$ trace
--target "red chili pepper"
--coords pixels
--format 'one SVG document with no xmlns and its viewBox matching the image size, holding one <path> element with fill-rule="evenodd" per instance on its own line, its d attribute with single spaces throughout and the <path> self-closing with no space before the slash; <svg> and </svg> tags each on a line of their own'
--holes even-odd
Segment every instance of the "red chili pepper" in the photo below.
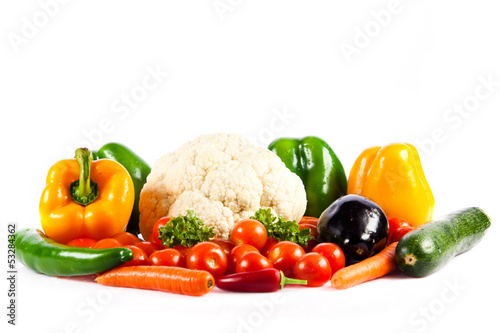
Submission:
<svg viewBox="0 0 500 333">
<path fill-rule="evenodd" d="M 308 281 L 304 280 L 293 279 L 285 277 L 282 271 L 274 268 L 264 269 L 264 270 L 240 273 L 233 274 L 222 276 L 216 279 L 216 286 L 221 289 L 229 291 L 242 292 L 273 292 L 282 289 L 285 284 L 299 284 L 306 285 Z"/>
</svg>

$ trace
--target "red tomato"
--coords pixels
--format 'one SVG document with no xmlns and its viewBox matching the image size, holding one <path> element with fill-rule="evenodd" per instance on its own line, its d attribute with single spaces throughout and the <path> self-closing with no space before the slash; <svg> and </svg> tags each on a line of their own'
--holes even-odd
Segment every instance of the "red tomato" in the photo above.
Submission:
<svg viewBox="0 0 500 333">
<path fill-rule="evenodd" d="M 133 245 L 136 243 L 140 242 L 140 239 L 138 238 L 134 235 L 130 233 L 126 232 L 120 232 L 111 237 L 117 240 L 123 245 Z"/>
<path fill-rule="evenodd" d="M 106 248 L 110 248 L 123 247 L 123 245 L 117 240 L 113 238 L 105 238 L 96 242 L 93 246 L 93 248 L 99 249 Z"/>
<path fill-rule="evenodd" d="M 394 243 L 395 242 L 399 242 L 399 241 L 403 236 L 415 228 L 411 227 L 400 227 L 393 232 L 390 237 L 389 240 L 388 244 Z"/>
<path fill-rule="evenodd" d="M 172 248 L 180 252 L 181 255 L 185 258 L 186 258 L 190 250 L 190 248 L 184 246 L 178 245 Z"/>
<path fill-rule="evenodd" d="M 96 242 L 97 241 L 91 238 L 79 238 L 72 240 L 66 244 L 69 246 L 88 248 L 92 248 L 95 244 Z"/>
<path fill-rule="evenodd" d="M 163 249 L 164 247 L 157 244 L 153 242 L 147 241 L 143 241 L 141 242 L 135 243 L 134 246 L 141 248 L 146 254 L 149 258 L 150 255 L 156 251 Z"/>
<path fill-rule="evenodd" d="M 231 233 L 231 240 L 234 245 L 248 244 L 253 246 L 259 250 L 263 249 L 266 243 L 268 236 L 267 231 L 263 224 L 257 220 L 249 219 L 244 219 L 237 223 L 234 227 Z"/>
<path fill-rule="evenodd" d="M 209 241 L 218 244 L 224 251 L 227 257 L 228 256 L 229 256 L 231 251 L 234 247 L 234 244 L 230 241 L 228 240 L 214 238 Z"/>
<path fill-rule="evenodd" d="M 302 255 L 306 254 L 303 248 L 297 244 L 289 241 L 283 241 L 274 245 L 270 250 L 267 257 L 276 269 L 283 271 L 284 275 L 288 277 L 293 277 L 293 272 L 295 264 Z"/>
<path fill-rule="evenodd" d="M 164 247 L 160 240 L 158 239 L 159 233 L 159 228 L 160 228 L 166 225 L 170 220 L 170 218 L 168 217 L 163 217 L 156 221 L 156 222 L 153 227 L 152 232 L 152 237 L 154 241 L 154 242 L 163 247 Z"/>
<path fill-rule="evenodd" d="M 303 246 L 305 252 L 307 253 L 311 251 L 318 243 L 317 238 L 317 226 L 312 224 L 302 223 L 304 224 L 299 224 L 299 230 L 306 228 L 309 228 L 310 230 L 310 234 L 315 238 L 310 240 L 309 240 L 307 245 L 305 246 Z"/>
<path fill-rule="evenodd" d="M 333 243 L 329 243 L 325 242 L 326 243 L 321 243 L 315 246 L 312 250 L 312 252 L 318 253 L 327 259 L 330 265 L 332 275 L 340 269 L 345 267 L 345 256 L 343 252 L 339 246 Z"/>
<path fill-rule="evenodd" d="M 272 263 L 265 257 L 261 254 L 257 252 L 247 252 L 241 256 L 236 265 L 236 273 L 256 271 L 269 268 L 273 268 Z"/>
<path fill-rule="evenodd" d="M 319 287 L 323 285 L 330 280 L 331 274 L 331 269 L 328 260 L 318 253 L 312 252 L 300 257 L 294 266 L 294 272 L 295 278 L 303 280 L 307 280 L 307 287 Z"/>
<path fill-rule="evenodd" d="M 192 247 L 187 256 L 186 261 L 186 267 L 190 269 L 205 270 L 212 274 L 214 278 L 221 276 L 226 272 L 227 266 L 227 258 L 222 248 L 218 245 L 214 243 L 210 242 L 200 242 Z"/>
<path fill-rule="evenodd" d="M 132 250 L 134 255 L 132 260 L 125 263 L 120 266 L 126 267 L 124 266 L 132 266 L 147 265 L 148 263 L 148 257 L 146 253 L 140 248 L 136 246 L 132 245 L 126 245 L 125 248 L 128 248 Z"/>
<path fill-rule="evenodd" d="M 408 221 L 402 218 L 394 217 L 388 217 L 389 228 L 389 232 L 388 233 L 390 238 L 390 235 L 399 228 L 402 227 L 413 227 L 413 225 Z"/>
<path fill-rule="evenodd" d="M 298 224 L 311 224 L 317 226 L 318 220 L 318 218 L 306 216 L 303 216 L 301 220 L 300 220 Z"/>
<path fill-rule="evenodd" d="M 243 245 L 238 245 L 234 247 L 231 251 L 230 255 L 228 258 L 228 262 L 227 273 L 234 273 L 236 270 L 236 266 L 238 261 L 245 253 L 250 252 L 255 252 L 259 253 L 259 251 L 253 246 L 246 244 L 241 244 Z"/>
<path fill-rule="evenodd" d="M 167 249 L 160 250 L 155 252 L 149 256 L 148 261 L 149 264 L 155 266 L 170 266 L 185 267 L 185 258 L 180 253 L 180 252 L 172 248 L 165 248 Z"/>
<path fill-rule="evenodd" d="M 261 254 L 267 257 L 267 256 L 269 252 L 272 247 L 273 246 L 278 243 L 278 240 L 270 236 L 268 238 L 264 247 L 260 252 L 261 252 Z"/>
</svg>

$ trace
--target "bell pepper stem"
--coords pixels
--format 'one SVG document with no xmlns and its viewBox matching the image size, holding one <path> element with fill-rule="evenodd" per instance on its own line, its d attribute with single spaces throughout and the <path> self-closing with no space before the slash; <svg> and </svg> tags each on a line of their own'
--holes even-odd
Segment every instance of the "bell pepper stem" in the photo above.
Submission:
<svg viewBox="0 0 500 333">
<path fill-rule="evenodd" d="M 79 179 L 71 184 L 70 189 L 70 193 L 73 200 L 79 204 L 83 205 L 87 205 L 94 201 L 98 196 L 98 189 L 97 184 L 90 179 L 90 172 L 92 160 L 92 155 L 90 151 L 86 148 L 78 148 L 75 152 L 75 157 L 80 167 L 80 174 Z"/>
<path fill-rule="evenodd" d="M 297 279 L 289 278 L 284 275 L 283 271 L 280 271 L 281 278 L 280 283 L 280 289 L 281 289 L 287 284 L 294 284 L 307 285 L 307 280 L 301 280 Z"/>
</svg>

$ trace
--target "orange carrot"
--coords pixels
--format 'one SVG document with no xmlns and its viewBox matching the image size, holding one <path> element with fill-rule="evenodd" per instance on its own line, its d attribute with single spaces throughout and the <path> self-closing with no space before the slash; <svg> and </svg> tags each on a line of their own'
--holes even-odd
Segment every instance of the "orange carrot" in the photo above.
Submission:
<svg viewBox="0 0 500 333">
<path fill-rule="evenodd" d="M 215 282 L 213 277 L 209 272 L 200 270 L 192 270 L 180 267 L 154 266 L 130 266 L 128 267 L 119 267 L 99 275 L 95 280 L 100 284 L 110 286 L 157 290 L 161 291 L 194 296 L 201 296 L 209 292 L 214 288 Z"/>
<path fill-rule="evenodd" d="M 398 242 L 396 242 L 389 245 L 379 253 L 358 263 L 348 266 L 337 271 L 332 277 L 331 282 L 333 287 L 339 289 L 346 289 L 357 285 L 383 276 L 396 269 L 395 250 Z"/>
</svg>

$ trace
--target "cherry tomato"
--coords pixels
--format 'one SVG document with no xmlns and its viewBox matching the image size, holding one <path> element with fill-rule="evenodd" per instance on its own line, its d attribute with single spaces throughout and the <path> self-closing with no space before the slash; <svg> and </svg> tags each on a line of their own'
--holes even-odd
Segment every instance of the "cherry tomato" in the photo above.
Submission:
<svg viewBox="0 0 500 333">
<path fill-rule="evenodd" d="M 236 273 L 256 271 L 269 268 L 273 268 L 272 263 L 265 257 L 261 254 L 257 252 L 247 252 L 241 256 L 236 265 Z"/>
<path fill-rule="evenodd" d="M 315 246 L 312 250 L 312 252 L 318 253 L 327 259 L 330 265 L 332 275 L 340 269 L 345 267 L 345 256 L 343 252 L 339 246 L 333 243 L 324 242 L 326 243 L 321 243 Z"/>
<path fill-rule="evenodd" d="M 159 229 L 167 224 L 170 220 L 170 218 L 168 217 L 163 217 L 158 220 L 155 223 L 152 230 L 152 237 L 155 243 L 156 243 L 159 245 L 164 247 L 160 240 L 158 239 L 159 233 Z"/>
<path fill-rule="evenodd" d="M 130 233 L 126 232 L 120 232 L 111 237 L 117 240 L 123 245 L 133 245 L 136 243 L 140 242 L 140 239 L 138 238 L 134 235 Z"/>
<path fill-rule="evenodd" d="M 318 218 L 306 216 L 303 216 L 301 220 L 300 220 L 298 224 L 311 224 L 317 226 L 318 220 Z"/>
<path fill-rule="evenodd" d="M 164 248 L 163 246 L 159 246 L 159 245 L 153 242 L 147 241 L 143 241 L 141 242 L 135 243 L 134 246 L 141 248 L 146 254 L 148 257 L 153 253 Z"/>
<path fill-rule="evenodd" d="M 234 247 L 231 251 L 230 255 L 228 258 L 228 262 L 227 273 L 232 273 L 236 272 L 236 266 L 238 261 L 245 253 L 250 252 L 255 252 L 259 253 L 259 251 L 253 246 L 246 244 L 241 244 L 243 245 L 238 245 Z"/>
<path fill-rule="evenodd" d="M 212 274 L 214 278 L 221 276 L 226 272 L 227 266 L 227 258 L 222 248 L 218 245 L 214 243 L 210 242 L 200 242 L 192 247 L 187 256 L 186 261 L 186 267 L 190 269 L 205 270 Z"/>
<path fill-rule="evenodd" d="M 168 248 L 161 250 L 157 251 L 150 255 L 148 259 L 148 264 L 156 266 L 170 266 L 185 267 L 185 258 L 180 253 L 180 252 L 172 248 Z"/>
<path fill-rule="evenodd" d="M 331 269 L 328 260 L 318 253 L 312 252 L 300 257 L 295 265 L 294 270 L 294 274 L 297 279 L 307 280 L 307 287 L 319 287 L 323 285 L 330 280 L 331 274 Z"/>
<path fill-rule="evenodd" d="M 406 234 L 414 229 L 413 227 L 401 227 L 397 229 L 391 234 L 388 243 L 389 244 L 396 242 L 400 242 L 398 241 Z"/>
<path fill-rule="evenodd" d="M 234 247 L 234 244 L 230 241 L 228 240 L 214 238 L 209 241 L 218 244 L 224 251 L 227 257 L 228 256 L 229 256 L 231 251 Z"/>
<path fill-rule="evenodd" d="M 66 244 L 69 246 L 88 248 L 92 248 L 95 244 L 96 242 L 97 241 L 91 238 L 79 238 L 72 240 Z"/>
<path fill-rule="evenodd" d="M 149 238 L 145 240 L 156 244 L 156 242 L 155 242 L 153 234 L 152 234 L 148 237 Z M 163 246 L 162 244 L 161 246 Z"/>
<path fill-rule="evenodd" d="M 293 277 L 293 272 L 295 264 L 302 255 L 306 254 L 303 248 L 297 244 L 289 241 L 283 241 L 274 245 L 270 250 L 267 257 L 271 262 L 276 269 L 283 271 L 284 275 L 288 277 Z"/>
<path fill-rule="evenodd" d="M 413 225 L 408 221 L 402 218 L 394 217 L 389 217 L 388 220 L 389 225 L 389 229 L 388 233 L 390 238 L 390 235 L 399 228 L 402 227 L 413 227 Z"/>
<path fill-rule="evenodd" d="M 148 257 L 146 253 L 140 248 L 136 246 L 132 245 L 126 245 L 125 248 L 128 248 L 132 250 L 134 255 L 132 260 L 125 263 L 120 266 L 126 267 L 124 266 L 132 266 L 147 265 L 148 263 Z"/>
<path fill-rule="evenodd" d="M 96 242 L 93 246 L 93 248 L 99 249 L 106 248 L 110 248 L 123 247 L 123 245 L 117 240 L 113 238 L 105 238 Z"/>
<path fill-rule="evenodd" d="M 269 252 L 272 247 L 273 246 L 278 243 L 278 240 L 270 236 L 268 238 L 264 247 L 260 252 L 261 252 L 261 254 L 267 257 L 267 256 Z"/>
<path fill-rule="evenodd" d="M 190 249 L 189 247 L 181 246 L 182 245 L 178 245 L 172 248 L 180 252 L 181 255 L 185 258 L 187 258 L 188 252 L 189 254 Z"/>
<path fill-rule="evenodd" d="M 317 226 L 312 224 L 302 223 L 304 224 L 299 224 L 299 230 L 306 228 L 309 228 L 310 230 L 310 234 L 315 238 L 310 240 L 309 240 L 307 245 L 305 246 L 303 246 L 305 252 L 307 253 L 311 251 L 318 243 L 317 238 Z"/>
<path fill-rule="evenodd" d="M 267 231 L 263 224 L 257 220 L 249 219 L 245 219 L 238 222 L 234 227 L 231 233 L 231 240 L 234 245 L 248 244 L 253 246 L 259 250 L 263 249 L 266 243 L 268 236 Z"/>
</svg>

